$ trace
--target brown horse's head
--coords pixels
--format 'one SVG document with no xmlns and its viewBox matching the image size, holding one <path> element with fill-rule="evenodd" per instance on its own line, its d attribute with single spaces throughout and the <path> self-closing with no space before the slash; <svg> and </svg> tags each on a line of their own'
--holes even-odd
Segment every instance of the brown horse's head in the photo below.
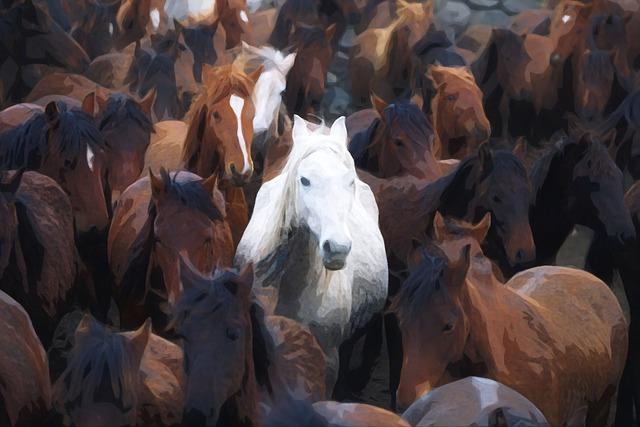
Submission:
<svg viewBox="0 0 640 427">
<path fill-rule="evenodd" d="M 303 115 L 317 111 L 324 96 L 327 72 L 334 53 L 333 42 L 337 27 L 333 24 L 325 29 L 318 27 L 298 27 L 293 36 L 296 54 L 295 62 L 287 77 L 287 83 L 284 97 L 284 101 L 289 113 Z"/>
<path fill-rule="evenodd" d="M 183 154 L 183 160 L 187 168 L 198 175 L 207 176 L 213 173 L 219 174 L 226 181 L 238 186 L 248 182 L 253 172 L 252 150 L 254 106 L 251 97 L 254 85 L 262 71 L 262 66 L 248 76 L 242 71 L 234 70 L 232 66 L 211 67 L 204 65 L 203 70 L 204 85 L 190 112 L 191 121 L 185 142 Z"/>
<path fill-rule="evenodd" d="M 434 133 L 430 123 L 419 105 L 405 101 L 399 101 L 389 105 L 373 94 L 372 103 L 380 116 L 380 120 L 376 126 L 369 148 L 371 152 L 377 159 L 379 176 L 385 178 L 400 175 L 411 174 L 415 176 L 424 176 L 432 170 L 436 163 L 433 152 L 434 148 Z"/>
<path fill-rule="evenodd" d="M 0 278 L 8 266 L 13 248 L 15 242 L 18 236 L 18 220 L 14 202 L 16 193 L 20 185 L 23 172 L 19 171 L 10 177 L 3 176 L 2 182 L 0 182 L 0 217 L 3 219 L 0 225 Z"/>
<path fill-rule="evenodd" d="M 455 258 L 465 246 L 470 246 L 470 257 L 474 257 L 483 255 L 481 245 L 487 237 L 491 226 L 491 214 L 487 212 L 478 223 L 473 224 L 463 220 L 459 220 L 451 217 L 444 217 L 440 212 L 436 212 L 433 223 L 432 234 L 434 241 L 448 258 Z"/>
<path fill-rule="evenodd" d="M 429 68 L 429 76 L 437 93 L 432 97 L 431 106 L 434 126 L 442 146 L 442 158 L 463 158 L 471 152 L 475 151 L 479 145 L 490 137 L 491 127 L 483 106 L 483 94 L 477 85 L 472 73 L 466 67 L 447 67 L 434 65 Z"/>
<path fill-rule="evenodd" d="M 549 36 L 555 43 L 555 48 L 550 60 L 553 65 L 563 64 L 571 55 L 575 50 L 576 46 L 583 41 L 586 36 L 589 24 L 589 18 L 593 9 L 593 4 L 572 0 L 565 0 L 556 5 L 550 26 Z"/>
<path fill-rule="evenodd" d="M 163 169 L 159 178 L 151 172 L 149 178 L 152 191 L 152 209 L 154 210 L 153 233 L 155 244 L 155 261 L 161 268 L 169 301 L 174 304 L 180 296 L 178 269 L 178 256 L 185 256 L 200 272 L 209 272 L 218 266 L 225 267 L 231 265 L 233 254 L 233 247 L 229 225 L 225 220 L 226 214 L 224 197 L 217 186 L 217 175 L 204 180 L 193 174 L 186 172 L 174 173 L 172 177 Z"/>
<path fill-rule="evenodd" d="M 116 16 L 116 21 L 119 31 L 118 37 L 114 40 L 116 49 L 120 50 L 132 43 L 141 39 L 146 35 L 146 29 L 150 20 L 150 10 L 151 0 L 122 0 Z"/>
<path fill-rule="evenodd" d="M 223 0 L 216 1 L 215 22 L 219 22 L 220 26 L 224 27 L 226 38 L 226 43 L 225 48 L 230 49 L 238 46 L 241 42 L 244 34 L 248 33 L 250 30 L 248 10 L 246 0 Z"/>
<path fill-rule="evenodd" d="M 174 310 L 174 323 L 178 335 L 183 338 L 186 384 L 183 424 L 191 426 L 222 426 L 241 425 L 254 426 L 256 415 L 256 375 L 254 364 L 254 336 L 261 336 L 254 326 L 251 291 L 253 280 L 252 268 L 248 267 L 239 272 L 217 271 L 215 277 L 203 276 L 186 263 L 180 262 L 181 278 L 184 293 Z M 263 359 L 268 355 L 258 353 Z"/>
<path fill-rule="evenodd" d="M 578 55 L 578 61 L 574 84 L 575 100 L 575 109 L 577 114 L 584 120 L 589 121 L 601 119 L 605 111 L 611 95 L 615 78 L 615 68 L 613 62 L 613 52 L 601 50 L 597 49 L 588 49 Z"/>
<path fill-rule="evenodd" d="M 402 333 L 403 363 L 397 397 L 399 406 L 406 407 L 418 398 L 443 382 L 447 366 L 462 359 L 470 328 L 470 324 L 463 308 L 462 300 L 470 258 L 470 246 L 465 246 L 456 258 L 450 260 L 439 248 L 431 247 L 417 247 L 410 256 L 409 262 L 410 274 L 393 302 L 392 308 L 398 316 Z"/>
<path fill-rule="evenodd" d="M 90 94 L 83 103 L 83 110 L 67 109 L 66 105 L 52 102 L 46 106 L 44 114 L 35 119 L 42 121 L 45 148 L 47 155 L 42 157 L 40 166 L 33 165 L 34 169 L 54 179 L 65 191 L 69 196 L 73 209 L 76 227 L 79 234 L 83 234 L 92 230 L 100 232 L 106 230 L 109 222 L 108 208 L 105 196 L 104 181 L 108 148 L 92 116 L 93 105 Z"/>
<path fill-rule="evenodd" d="M 127 187 L 138 179 L 144 166 L 144 156 L 154 130 L 151 118 L 153 104 L 155 100 L 156 91 L 152 90 L 142 100 L 138 101 L 124 94 L 113 94 L 107 100 L 96 95 L 96 100 L 99 105 L 99 114 L 97 118 L 100 130 L 106 142 L 110 148 L 108 156 L 107 173 L 108 188 L 111 192 L 111 200 L 114 204 L 121 194 Z"/>
</svg>

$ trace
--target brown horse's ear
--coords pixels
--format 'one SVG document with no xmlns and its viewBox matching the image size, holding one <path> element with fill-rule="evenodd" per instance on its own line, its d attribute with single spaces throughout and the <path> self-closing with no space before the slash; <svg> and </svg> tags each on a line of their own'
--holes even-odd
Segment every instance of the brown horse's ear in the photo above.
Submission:
<svg viewBox="0 0 640 427">
<path fill-rule="evenodd" d="M 211 81 L 214 79 L 212 78 L 216 73 L 216 67 L 212 65 L 208 64 L 203 64 L 201 73 L 202 75 L 202 80 L 205 85 L 214 84 L 216 83 Z"/>
<path fill-rule="evenodd" d="M 251 294 L 253 282 L 253 265 L 250 263 L 244 266 L 239 272 L 237 277 L 234 281 L 236 286 L 236 290 L 235 295 L 239 297 L 242 300 L 248 303 L 251 301 Z"/>
<path fill-rule="evenodd" d="M 146 348 L 148 344 L 151 333 L 151 321 L 148 317 L 142 326 L 138 329 L 132 333 L 128 339 L 133 349 L 133 351 L 137 361 L 141 361 L 144 354 Z"/>
<path fill-rule="evenodd" d="M 46 105 L 45 110 L 45 117 L 47 121 L 50 125 L 57 123 L 59 118 L 59 112 L 56 101 L 51 101 Z"/>
<path fill-rule="evenodd" d="M 11 195 L 15 195 L 18 190 L 21 183 L 22 177 L 24 173 L 24 168 L 16 171 L 10 179 L 6 182 L 0 182 L 0 192 Z"/>
<path fill-rule="evenodd" d="M 428 70 L 427 76 L 433 83 L 436 88 L 444 84 L 445 80 L 445 74 L 444 67 L 437 65 L 431 65 Z"/>
<path fill-rule="evenodd" d="M 434 216 L 433 223 L 433 235 L 436 241 L 443 242 L 446 238 L 447 229 L 446 226 L 446 222 L 442 214 L 438 211 L 436 211 Z"/>
<path fill-rule="evenodd" d="M 156 99 L 157 93 L 156 88 L 153 88 L 145 97 L 140 100 L 139 105 L 143 112 L 151 119 L 152 113 L 152 109 Z"/>
<path fill-rule="evenodd" d="M 374 93 L 372 93 L 371 96 L 371 102 L 374 108 L 378 113 L 383 120 L 384 118 L 384 111 L 388 106 L 388 105 L 384 100 L 380 98 Z"/>
<path fill-rule="evenodd" d="M 248 75 L 249 79 L 251 79 L 254 83 L 255 84 L 258 80 L 263 71 L 264 67 L 262 64 L 258 67 L 258 68 L 249 74 Z"/>
<path fill-rule="evenodd" d="M 480 243 L 484 242 L 491 226 L 491 213 L 487 212 L 481 220 L 476 224 L 472 228 L 472 234 L 476 240 Z"/>
<path fill-rule="evenodd" d="M 336 33 L 336 23 L 332 24 L 325 30 L 325 39 L 330 42 L 332 41 Z"/>
<path fill-rule="evenodd" d="M 424 102 L 424 98 L 421 93 L 416 93 L 412 95 L 409 102 L 415 105 L 419 107 L 418 108 L 422 110 L 423 108 Z"/>
<path fill-rule="evenodd" d="M 90 93 L 86 95 L 82 102 L 81 109 L 87 114 L 92 117 L 93 117 L 95 113 L 96 97 L 95 92 L 90 92 Z"/>
<path fill-rule="evenodd" d="M 226 202 L 223 193 L 220 191 L 218 183 L 218 176 L 215 172 L 207 179 L 202 181 L 202 184 L 205 189 L 211 196 L 214 207 L 220 212 L 222 219 L 226 218 Z"/>
<path fill-rule="evenodd" d="M 493 170 L 493 156 L 488 144 L 486 143 L 482 143 L 479 148 L 478 155 L 481 166 L 481 170 L 484 172 L 488 172 Z"/>
<path fill-rule="evenodd" d="M 106 109 L 108 101 L 108 96 L 105 96 L 102 89 L 100 88 L 96 88 L 98 89 L 94 92 L 95 94 L 95 101 L 97 105 L 98 109 L 98 112 L 104 111 Z"/>
<path fill-rule="evenodd" d="M 157 200 L 161 199 L 165 194 L 167 190 L 167 187 L 162 175 L 162 170 L 161 172 L 161 176 L 157 177 L 153 172 L 151 168 L 149 168 L 149 174 L 150 182 L 152 193 L 153 198 Z"/>
</svg>

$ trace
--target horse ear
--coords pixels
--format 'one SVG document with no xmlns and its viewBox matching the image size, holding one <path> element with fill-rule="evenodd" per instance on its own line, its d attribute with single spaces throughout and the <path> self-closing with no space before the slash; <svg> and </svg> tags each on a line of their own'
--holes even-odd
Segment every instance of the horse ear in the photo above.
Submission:
<svg viewBox="0 0 640 427">
<path fill-rule="evenodd" d="M 525 137 L 519 137 L 517 140 L 512 152 L 520 161 L 524 161 L 526 159 L 527 151 L 527 142 Z"/>
<path fill-rule="evenodd" d="M 211 195 L 212 201 L 217 210 L 220 212 L 222 219 L 226 218 L 226 202 L 223 194 L 220 190 L 218 184 L 218 176 L 215 172 L 207 179 L 202 181 L 202 184 L 206 191 Z"/>
<path fill-rule="evenodd" d="M 102 89 L 98 88 L 94 93 L 95 93 L 95 101 L 97 105 L 98 109 L 98 112 L 104 111 L 106 109 L 108 101 L 108 96 L 107 96 L 103 93 Z"/>
<path fill-rule="evenodd" d="M 132 333 L 128 339 L 133 349 L 133 351 L 136 357 L 136 360 L 141 361 L 144 354 L 146 348 L 148 344 L 151 333 L 151 321 L 148 317 L 142 326 L 138 329 Z"/>
<path fill-rule="evenodd" d="M 160 177 L 157 177 L 153 172 L 151 168 L 149 168 L 149 174 L 150 182 L 152 193 L 153 198 L 157 200 L 161 199 L 165 195 L 167 188 L 164 180 L 162 176 L 162 171 Z"/>
<path fill-rule="evenodd" d="M 444 67 L 437 65 L 433 65 L 431 66 L 430 66 L 427 73 L 427 77 L 432 81 L 435 87 L 437 87 L 441 86 L 444 82 L 444 74 L 443 69 Z"/>
<path fill-rule="evenodd" d="M 480 243 L 481 243 L 485 240 L 492 223 L 491 218 L 491 213 L 487 212 L 481 220 L 477 224 L 472 227 L 472 233 L 475 239 Z"/>
<path fill-rule="evenodd" d="M 249 74 L 248 75 L 249 79 L 251 79 L 254 83 L 255 84 L 258 80 L 263 71 L 264 67 L 262 64 L 258 67 L 258 68 Z"/>
<path fill-rule="evenodd" d="M 292 131 L 292 135 L 294 142 L 298 140 L 307 138 L 309 136 L 309 132 L 306 121 L 296 114 L 294 117 L 294 122 Z"/>
<path fill-rule="evenodd" d="M 371 96 L 371 102 L 374 108 L 378 113 L 380 117 L 384 119 L 384 111 L 388 106 L 388 104 L 374 93 L 372 93 Z"/>
<path fill-rule="evenodd" d="M 284 75 L 286 76 L 293 66 L 295 62 L 296 55 L 296 51 L 292 53 L 288 54 L 283 60 L 281 64 L 281 69 Z"/>
<path fill-rule="evenodd" d="M 87 114 L 92 117 L 93 117 L 95 113 L 96 97 L 96 96 L 95 92 L 90 92 L 90 93 L 86 95 L 82 102 L 81 109 Z"/>
<path fill-rule="evenodd" d="M 470 262 L 471 245 L 467 243 L 461 250 L 460 254 L 458 258 L 455 262 L 450 265 L 450 268 L 453 274 L 451 279 L 453 280 L 451 284 L 455 287 L 462 287 L 465 283 L 469 268 Z"/>
<path fill-rule="evenodd" d="M 209 85 L 215 72 L 216 67 L 212 65 L 208 64 L 203 64 L 201 73 L 202 75 L 202 80 L 205 85 Z"/>
<path fill-rule="evenodd" d="M 336 119 L 331 127 L 330 132 L 331 137 L 338 140 L 343 141 L 347 144 L 348 142 L 348 135 L 346 125 L 346 120 L 345 116 L 342 116 Z"/>
<path fill-rule="evenodd" d="M 46 105 L 45 110 L 45 117 L 47 121 L 49 124 L 53 124 L 57 122 L 59 118 L 59 110 L 56 102 L 55 101 L 51 101 Z"/>
<path fill-rule="evenodd" d="M 10 179 L 6 182 L 0 182 L 0 192 L 5 193 L 11 195 L 15 195 L 18 190 L 24 173 L 24 168 L 16 171 Z"/>
<path fill-rule="evenodd" d="M 416 93 L 410 97 L 410 103 L 411 103 L 417 106 L 422 110 L 424 105 L 424 98 L 421 93 Z"/>
<path fill-rule="evenodd" d="M 233 281 L 235 285 L 235 290 L 234 294 L 242 300 L 248 303 L 251 301 L 251 294 L 253 283 L 253 265 L 250 263 L 241 268 L 237 276 Z"/>
<path fill-rule="evenodd" d="M 336 23 L 332 24 L 325 30 L 325 39 L 330 42 L 332 41 L 336 33 Z"/>
<path fill-rule="evenodd" d="M 433 234 L 436 241 L 441 242 L 445 241 L 446 235 L 446 223 L 444 218 L 440 212 L 436 211 L 433 221 Z"/>
<path fill-rule="evenodd" d="M 138 104 L 144 113 L 150 118 L 152 114 L 152 109 L 156 99 L 157 93 L 156 87 L 154 88 L 143 98 L 142 98 Z"/>
<path fill-rule="evenodd" d="M 481 170 L 485 172 L 489 171 L 493 169 L 493 156 L 490 148 L 487 143 L 483 143 L 479 148 L 478 155 L 480 162 L 481 166 Z"/>
</svg>

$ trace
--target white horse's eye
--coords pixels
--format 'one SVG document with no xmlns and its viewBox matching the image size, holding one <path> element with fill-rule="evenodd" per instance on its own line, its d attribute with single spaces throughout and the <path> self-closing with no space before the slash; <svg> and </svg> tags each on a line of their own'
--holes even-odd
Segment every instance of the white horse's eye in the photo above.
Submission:
<svg viewBox="0 0 640 427">
<path fill-rule="evenodd" d="M 305 177 L 301 177 L 300 180 L 302 185 L 306 187 L 310 186 L 310 180 Z"/>
</svg>

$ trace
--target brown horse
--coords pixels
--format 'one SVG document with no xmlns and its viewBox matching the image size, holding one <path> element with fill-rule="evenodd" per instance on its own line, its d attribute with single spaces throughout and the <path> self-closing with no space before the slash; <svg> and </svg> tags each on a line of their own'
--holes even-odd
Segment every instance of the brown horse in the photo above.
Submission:
<svg viewBox="0 0 640 427">
<path fill-rule="evenodd" d="M 47 105 L 44 112 L 35 115 L 25 123 L 0 135 L 0 168 L 5 170 L 23 168 L 40 172 L 55 180 L 63 188 L 70 198 L 78 234 L 84 234 L 92 230 L 99 232 L 106 230 L 108 223 L 108 213 L 103 182 L 106 166 L 107 146 L 91 115 L 82 110 L 68 109 L 65 104 L 52 102 Z"/>
<path fill-rule="evenodd" d="M 218 22 L 220 26 L 224 29 L 225 35 L 225 49 L 230 49 L 239 46 L 245 35 L 251 32 L 247 7 L 246 0 L 219 0 L 215 2 L 214 22 Z"/>
<path fill-rule="evenodd" d="M 53 95 L 65 96 L 76 101 L 80 104 L 91 93 L 96 92 L 103 96 L 108 96 L 110 91 L 84 76 L 76 74 L 64 73 L 52 73 L 40 79 L 27 96 L 25 100 L 26 102 L 42 104 L 40 100 Z"/>
<path fill-rule="evenodd" d="M 155 100 L 155 91 L 151 91 L 146 97 L 138 101 L 129 96 L 122 94 L 113 94 L 106 100 L 96 95 L 95 100 L 99 107 L 99 112 L 96 118 L 100 130 L 109 148 L 106 167 L 108 172 L 106 179 L 108 188 L 111 192 L 111 204 L 115 203 L 123 191 L 131 184 L 137 180 L 143 170 L 145 154 L 150 142 L 151 135 L 154 131 L 151 119 L 152 107 Z"/>
<path fill-rule="evenodd" d="M 320 27 L 299 27 L 293 36 L 294 48 L 296 55 L 295 62 L 288 75 L 283 100 L 290 114 L 306 115 L 317 112 L 324 96 L 327 72 L 335 51 L 332 43 L 336 30 L 335 24 L 324 29 Z"/>
<path fill-rule="evenodd" d="M 431 182 L 442 175 L 441 169 L 434 156 L 435 141 L 434 132 L 426 116 L 418 105 L 411 102 L 403 101 L 388 104 L 373 94 L 372 102 L 378 115 L 365 130 L 356 133 L 350 138 L 349 149 L 354 158 L 356 166 L 381 178 L 387 178 L 408 174 Z"/>
<path fill-rule="evenodd" d="M 452 377 L 476 373 L 503 383 L 524 395 L 541 409 L 551 425 L 602 425 L 606 423 L 611 402 L 626 359 L 627 327 L 623 312 L 615 296 L 602 281 L 583 271 L 559 267 L 542 267 L 521 272 L 504 285 L 493 276 L 490 263 L 483 255 L 479 245 L 486 235 L 491 223 L 489 215 L 475 226 L 459 222 L 447 222 L 440 216 L 435 217 L 434 234 L 438 247 L 418 249 L 412 256 L 411 273 L 394 304 L 394 309 L 398 312 L 403 333 L 404 360 L 401 381 L 398 393 L 400 401 L 406 404 L 440 384 L 446 384 Z"/>
<path fill-rule="evenodd" d="M 71 290 L 76 278 L 77 258 L 74 240 L 72 209 L 68 198 L 61 188 L 51 179 L 36 172 L 16 173 L 9 172 L 4 174 L 0 189 L 0 209 L 4 219 L 1 232 L 3 245 L 0 249 L 0 287 L 23 305 L 29 312 L 42 342 L 48 344 L 56 322 L 59 320 L 71 299 Z"/>
<path fill-rule="evenodd" d="M 123 327 L 136 327 L 150 315 L 159 331 L 166 323 L 166 304 L 170 306 L 178 300 L 181 293 L 179 281 L 178 254 L 185 254 L 200 271 L 206 272 L 217 266 L 231 266 L 234 253 L 229 226 L 225 219 L 225 205 L 224 198 L 217 186 L 217 177 L 213 176 L 206 180 L 188 172 L 176 172 L 169 175 L 163 168 L 159 178 L 151 172 L 149 178 L 140 179 L 125 191 L 116 206 L 108 240 L 109 263 L 118 291 L 118 301 L 121 308 Z"/>
<path fill-rule="evenodd" d="M 462 67 L 446 67 L 434 65 L 429 68 L 428 75 L 435 88 L 435 94 L 431 101 L 432 122 L 437 136 L 436 148 L 434 151 L 437 157 L 445 159 L 453 158 L 462 159 L 475 151 L 480 144 L 488 139 L 491 133 L 491 127 L 484 111 L 483 102 L 483 93 L 478 87 L 472 74 L 469 69 Z"/>
<path fill-rule="evenodd" d="M 5 350 L 0 360 L 0 374 L 3 384 L 0 394 L 0 424 L 8 426 L 39 425 L 46 416 L 51 407 L 51 387 L 46 353 L 35 332 L 28 314 L 18 303 L 5 293 L 0 290 L 0 343 Z"/>
<path fill-rule="evenodd" d="M 89 315 L 84 315 L 74 330 L 64 337 L 67 350 L 63 363 L 65 367 L 53 386 L 54 408 L 64 425 L 88 426 L 97 427 L 119 425 L 146 425 L 151 422 L 161 425 L 178 425 L 182 408 L 183 382 L 181 365 L 182 353 L 179 347 L 152 334 L 149 321 L 133 332 L 114 332 L 98 322 Z"/>
<path fill-rule="evenodd" d="M 150 26 L 150 18 L 151 0 L 121 0 L 115 19 L 119 33 L 114 43 L 115 50 L 121 50 L 127 46 L 145 37 Z"/>
<path fill-rule="evenodd" d="M 27 103 L 23 103 L 21 104 L 17 104 L 0 111 L 0 133 L 1 133 L 9 129 L 15 128 L 28 120 L 36 114 L 42 112 L 43 108 L 39 105 Z"/>
</svg>

